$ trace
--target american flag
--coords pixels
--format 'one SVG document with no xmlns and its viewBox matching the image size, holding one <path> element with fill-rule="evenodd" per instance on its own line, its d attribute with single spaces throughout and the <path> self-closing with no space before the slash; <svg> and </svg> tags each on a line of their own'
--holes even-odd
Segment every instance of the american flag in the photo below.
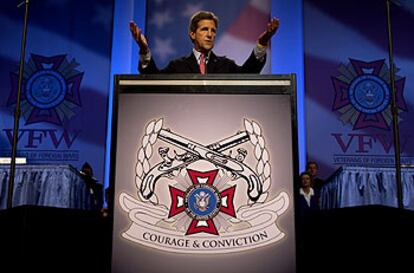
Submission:
<svg viewBox="0 0 414 273">
<path fill-rule="evenodd" d="M 152 53 L 157 64 L 161 68 L 166 66 L 170 60 L 187 55 L 191 52 L 192 44 L 188 36 L 188 25 L 190 17 L 196 12 L 202 10 L 211 11 L 219 17 L 219 24 L 214 51 L 219 56 L 226 56 L 234 60 L 240 65 L 247 59 L 253 48 L 260 33 L 264 31 L 267 23 L 270 18 L 270 0 L 229 0 L 225 1 L 215 0 L 178 0 L 174 1 L 160 0 L 148 0 L 148 7 L 146 33 Z M 267 63 L 262 73 L 270 73 L 271 69 L 270 64 L 270 50 L 268 50 Z"/>
</svg>

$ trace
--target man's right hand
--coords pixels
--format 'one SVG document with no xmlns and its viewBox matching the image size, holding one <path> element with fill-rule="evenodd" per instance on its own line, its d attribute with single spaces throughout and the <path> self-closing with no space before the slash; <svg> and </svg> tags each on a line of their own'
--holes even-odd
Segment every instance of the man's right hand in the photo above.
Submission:
<svg viewBox="0 0 414 273">
<path fill-rule="evenodd" d="M 147 40 L 143 34 L 142 35 L 142 31 L 132 19 L 129 24 L 130 30 L 132 35 L 134 39 L 137 43 L 140 49 L 140 54 L 146 54 L 149 52 L 149 48 Z"/>
</svg>

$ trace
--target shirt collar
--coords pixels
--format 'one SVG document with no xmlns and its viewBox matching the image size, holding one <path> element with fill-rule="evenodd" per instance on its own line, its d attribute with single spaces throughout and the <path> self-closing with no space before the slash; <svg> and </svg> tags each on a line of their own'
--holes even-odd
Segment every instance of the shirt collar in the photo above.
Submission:
<svg viewBox="0 0 414 273">
<path fill-rule="evenodd" d="M 198 64 L 200 63 L 200 60 L 201 52 L 197 51 L 194 47 L 193 49 L 193 53 L 196 59 Z M 209 59 L 211 51 L 209 51 L 206 57 L 205 63 L 207 63 Z"/>
<path fill-rule="evenodd" d="M 314 191 L 313 188 L 310 188 L 310 189 L 309 193 L 305 193 L 303 189 L 304 188 L 300 188 L 300 194 L 306 196 L 312 196 L 314 195 Z"/>
</svg>

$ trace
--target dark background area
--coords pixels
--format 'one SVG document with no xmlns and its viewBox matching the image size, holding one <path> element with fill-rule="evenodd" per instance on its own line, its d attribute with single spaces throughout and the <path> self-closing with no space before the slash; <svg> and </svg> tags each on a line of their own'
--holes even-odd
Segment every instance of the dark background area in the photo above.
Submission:
<svg viewBox="0 0 414 273">
<path fill-rule="evenodd" d="M 414 237 L 412 233 L 414 229 L 414 212 L 400 209 L 380 206 L 368 206 L 319 211 L 314 214 L 310 215 L 297 225 L 298 272 L 411 272 L 411 249 L 414 243 Z M 68 209 L 44 207 L 22 206 L 0 212 L 0 252 L 2 272 L 110 272 L 111 234 L 112 225 L 111 218 L 103 218 L 97 213 L 93 212 Z"/>
</svg>

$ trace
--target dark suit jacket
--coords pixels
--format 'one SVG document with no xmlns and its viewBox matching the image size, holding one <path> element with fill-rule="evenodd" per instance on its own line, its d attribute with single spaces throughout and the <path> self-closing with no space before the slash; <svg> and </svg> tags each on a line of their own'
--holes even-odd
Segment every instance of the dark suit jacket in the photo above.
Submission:
<svg viewBox="0 0 414 273">
<path fill-rule="evenodd" d="M 207 64 L 207 73 L 260 73 L 265 64 L 266 58 L 262 61 L 258 60 L 255 56 L 253 50 L 251 54 L 242 66 L 237 65 L 234 61 L 225 57 L 216 56 L 212 51 Z M 139 63 L 139 69 L 140 73 L 144 74 L 167 73 L 200 73 L 198 64 L 196 58 L 192 52 L 189 56 L 183 57 L 172 61 L 163 69 L 158 69 L 152 57 L 150 62 L 144 70 L 142 67 Z"/>
</svg>

